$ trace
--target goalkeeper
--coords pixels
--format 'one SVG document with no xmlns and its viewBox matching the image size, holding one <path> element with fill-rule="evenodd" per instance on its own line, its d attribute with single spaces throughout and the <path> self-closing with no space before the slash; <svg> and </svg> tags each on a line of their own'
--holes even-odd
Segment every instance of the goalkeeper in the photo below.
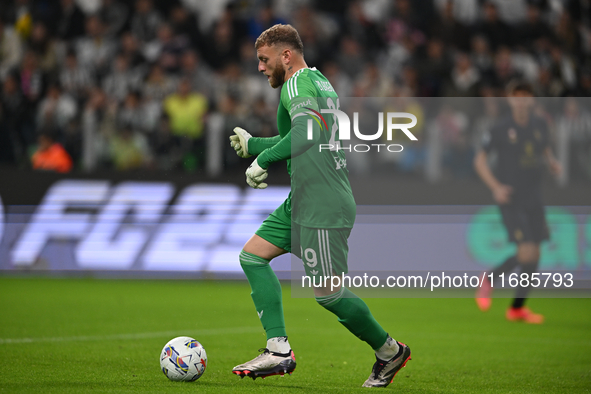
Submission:
<svg viewBox="0 0 591 394">
<path fill-rule="evenodd" d="M 315 68 L 308 68 L 303 57 L 303 45 L 297 32 L 291 25 L 275 25 L 262 33 L 255 43 L 259 62 L 258 70 L 265 75 L 273 88 L 281 88 L 281 99 L 277 112 L 278 136 L 267 138 L 251 137 L 248 132 L 238 127 L 233 130 L 237 134 L 231 137 L 231 144 L 241 158 L 256 157 L 246 172 L 246 183 L 257 190 L 266 188 L 267 169 L 270 163 L 286 160 L 291 180 L 291 192 L 287 200 L 272 213 L 244 246 L 239 258 L 252 290 L 251 295 L 267 336 L 267 345 L 263 353 L 252 360 L 235 367 L 233 373 L 254 378 L 293 372 L 296 366 L 295 357 L 287 338 L 282 305 L 281 285 L 269 263 L 275 257 L 290 252 L 302 259 L 307 276 L 317 278 L 347 273 L 348 238 L 355 220 L 356 208 L 348 178 L 345 155 L 339 147 L 338 125 L 335 116 L 330 116 L 327 110 L 339 108 L 338 97 L 329 81 Z M 410 358 L 411 353 L 409 347 L 392 339 L 373 317 L 364 301 L 345 288 L 314 287 L 317 303 L 337 316 L 338 320 L 354 335 L 364 341 L 375 351 L 376 361 L 363 387 L 386 387 Z M 317 150 L 320 144 L 327 149 Z"/>
</svg>

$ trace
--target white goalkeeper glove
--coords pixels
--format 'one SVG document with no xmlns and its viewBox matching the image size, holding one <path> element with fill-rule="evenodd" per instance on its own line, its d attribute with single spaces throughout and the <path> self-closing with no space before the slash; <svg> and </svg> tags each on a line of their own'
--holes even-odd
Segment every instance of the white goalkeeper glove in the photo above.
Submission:
<svg viewBox="0 0 591 394">
<path fill-rule="evenodd" d="M 247 158 L 251 156 L 248 152 L 248 141 L 252 136 L 245 130 L 239 127 L 235 127 L 233 130 L 236 135 L 230 136 L 229 138 L 231 147 L 235 149 L 238 156 L 242 158 Z"/>
<path fill-rule="evenodd" d="M 257 159 L 255 159 L 248 168 L 246 172 L 246 181 L 248 185 L 256 189 L 263 189 L 267 188 L 267 184 L 262 182 L 266 179 L 268 175 L 267 169 L 263 169 L 263 168 L 259 166 Z"/>
</svg>

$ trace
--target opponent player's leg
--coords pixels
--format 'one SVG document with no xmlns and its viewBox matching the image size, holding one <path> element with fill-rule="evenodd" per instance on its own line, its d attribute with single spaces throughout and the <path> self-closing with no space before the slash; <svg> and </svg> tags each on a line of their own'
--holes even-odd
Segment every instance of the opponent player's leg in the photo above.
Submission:
<svg viewBox="0 0 591 394">
<path fill-rule="evenodd" d="M 317 277 L 315 283 L 325 283 L 322 287 L 313 287 L 316 300 L 320 305 L 337 316 L 339 322 L 358 338 L 368 343 L 375 352 L 376 360 L 370 376 L 364 384 L 363 387 L 385 387 L 391 382 L 395 375 L 406 363 L 410 358 L 410 349 L 405 345 L 392 339 L 372 315 L 366 303 L 345 287 L 332 281 L 321 281 L 321 279 L 332 275 L 338 277 L 347 272 L 348 240 L 350 229 L 320 229 L 302 228 L 300 234 L 303 254 L 302 258 L 306 272 L 309 277 Z"/>
<path fill-rule="evenodd" d="M 492 294 L 494 286 L 494 280 L 499 277 L 499 275 L 508 273 L 514 270 L 518 265 L 517 254 L 516 254 L 509 257 L 501 264 L 492 270 L 485 273 L 482 286 L 477 289 L 476 294 L 476 302 L 479 308 L 483 311 L 487 311 L 490 307 L 492 303 Z M 488 279 L 491 277 L 494 278 L 492 282 Z"/>
<path fill-rule="evenodd" d="M 524 306 L 528 295 L 531 289 L 530 283 L 533 273 L 537 272 L 540 255 L 540 247 L 539 243 L 531 242 L 523 242 L 518 244 L 517 260 L 522 274 L 526 274 L 528 286 L 520 286 L 523 281 L 520 275 L 515 297 L 511 306 L 507 311 L 506 316 L 508 320 L 515 321 L 524 321 L 528 323 L 539 324 L 543 322 L 543 315 L 532 313 L 528 308 Z"/>
<path fill-rule="evenodd" d="M 245 245 L 240 255 L 240 263 L 246 275 L 251 287 L 251 295 L 258 315 L 267 335 L 267 345 L 262 354 L 243 364 L 234 367 L 232 372 L 242 377 L 249 376 L 253 378 L 287 373 L 291 373 L 295 368 L 295 358 L 288 341 L 285 327 L 282 303 L 281 285 L 276 275 L 270 265 L 272 259 L 289 251 L 291 247 L 290 222 L 282 205 L 264 222 L 256 233 Z"/>
<path fill-rule="evenodd" d="M 475 299 L 476 303 L 480 310 L 486 311 L 491 308 L 492 300 L 492 296 L 495 280 L 499 275 L 508 273 L 514 270 L 518 265 L 517 254 L 509 257 L 502 263 L 492 270 L 485 273 L 482 286 L 477 289 Z M 523 225 L 523 218 L 521 217 L 517 207 L 510 205 L 502 205 L 500 210 L 504 226 L 507 230 L 509 237 L 509 241 L 516 243 L 522 241 L 523 235 L 521 228 Z M 492 277 L 492 283 L 488 280 Z"/>
</svg>

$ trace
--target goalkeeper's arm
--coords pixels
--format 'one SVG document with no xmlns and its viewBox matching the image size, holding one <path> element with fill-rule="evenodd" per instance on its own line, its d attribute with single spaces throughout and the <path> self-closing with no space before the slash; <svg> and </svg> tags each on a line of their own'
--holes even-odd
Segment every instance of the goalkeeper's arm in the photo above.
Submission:
<svg viewBox="0 0 591 394">
<path fill-rule="evenodd" d="M 314 122 L 312 122 L 312 139 L 307 139 L 307 117 L 298 117 L 293 121 L 291 130 L 287 135 L 272 146 L 265 149 L 258 155 L 257 160 L 258 164 L 263 168 L 267 168 L 271 163 L 292 158 L 300 155 L 305 152 L 317 143 L 320 137 L 320 127 Z M 253 138 L 249 139 L 249 153 L 251 145 L 250 142 Z"/>
<path fill-rule="evenodd" d="M 281 141 L 281 137 L 278 135 L 273 137 L 251 137 L 248 141 L 248 153 L 252 155 L 258 155 L 266 149 L 270 148 L 274 146 Z"/>
</svg>

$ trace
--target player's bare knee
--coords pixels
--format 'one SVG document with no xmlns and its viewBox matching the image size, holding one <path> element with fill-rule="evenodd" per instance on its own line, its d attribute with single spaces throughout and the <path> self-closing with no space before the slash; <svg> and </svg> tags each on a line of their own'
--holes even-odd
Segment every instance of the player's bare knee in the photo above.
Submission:
<svg viewBox="0 0 591 394">
<path fill-rule="evenodd" d="M 518 245 L 517 259 L 520 264 L 526 264 L 535 263 L 539 258 L 540 253 L 539 252 L 539 246 L 534 243 L 526 242 L 528 243 L 522 243 Z"/>
<path fill-rule="evenodd" d="M 243 248 L 243 251 L 257 256 L 267 260 L 271 260 L 276 257 L 286 253 L 286 251 L 274 245 L 268 241 L 255 234 L 247 241 Z"/>
<path fill-rule="evenodd" d="M 341 290 L 341 286 L 340 285 L 336 286 L 331 286 L 330 282 L 330 278 L 329 278 L 326 285 L 321 287 L 314 287 L 314 293 L 315 297 L 323 297 L 331 295 L 336 293 Z"/>
</svg>

